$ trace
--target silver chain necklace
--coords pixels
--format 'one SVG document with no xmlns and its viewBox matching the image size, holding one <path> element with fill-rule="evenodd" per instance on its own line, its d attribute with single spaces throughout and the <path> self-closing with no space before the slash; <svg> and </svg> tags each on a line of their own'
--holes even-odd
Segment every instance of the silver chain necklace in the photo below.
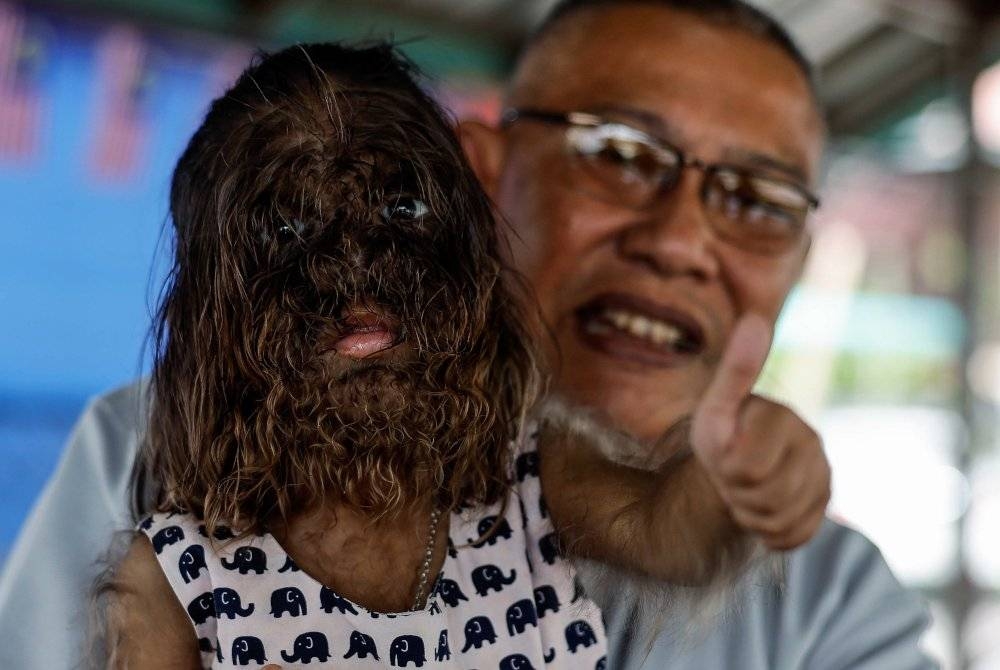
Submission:
<svg viewBox="0 0 1000 670">
<path fill-rule="evenodd" d="M 436 505 L 431 512 L 429 533 L 425 548 L 424 558 L 420 569 L 418 583 L 411 611 L 418 611 L 423 609 L 423 604 L 422 602 L 427 584 L 431 562 L 432 562 L 434 549 L 436 545 L 436 540 L 437 530 L 441 515 L 441 511 Z"/>
</svg>

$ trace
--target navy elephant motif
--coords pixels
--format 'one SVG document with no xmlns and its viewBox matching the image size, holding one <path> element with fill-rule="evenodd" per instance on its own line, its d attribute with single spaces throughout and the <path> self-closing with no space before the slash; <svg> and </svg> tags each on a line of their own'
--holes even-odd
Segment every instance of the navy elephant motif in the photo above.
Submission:
<svg viewBox="0 0 1000 670">
<path fill-rule="evenodd" d="M 178 526 L 169 526 L 158 531 L 154 534 L 151 540 L 154 550 L 156 554 L 161 554 L 166 546 L 182 541 L 185 536 L 182 528 Z"/>
<path fill-rule="evenodd" d="M 293 617 L 302 616 L 307 614 L 307 607 L 304 594 L 297 587 L 286 587 L 272 591 L 270 614 L 277 618 L 281 618 L 282 615 L 286 613 Z"/>
<path fill-rule="evenodd" d="M 580 620 L 576 620 L 566 627 L 565 634 L 568 649 L 572 653 L 576 653 L 579 646 L 587 647 L 597 643 L 597 638 L 592 628 L 586 621 Z"/>
<path fill-rule="evenodd" d="M 249 665 L 251 661 L 261 665 L 267 662 L 263 643 L 259 638 L 252 636 L 242 636 L 236 638 L 233 642 L 231 650 L 231 660 L 234 665 Z"/>
<path fill-rule="evenodd" d="M 291 652 L 281 650 L 281 656 L 284 661 L 291 663 L 308 663 L 315 659 L 324 663 L 331 657 L 328 641 L 325 635 L 320 632 L 307 632 L 296 637 L 293 643 Z"/>
<path fill-rule="evenodd" d="M 537 451 L 531 451 L 519 455 L 515 461 L 515 471 L 518 482 L 524 482 L 528 476 L 539 477 L 539 456 Z"/>
<path fill-rule="evenodd" d="M 215 648 L 212 643 L 213 642 L 209 639 L 201 636 L 198 640 L 199 650 L 203 652 L 214 652 Z"/>
<path fill-rule="evenodd" d="M 514 654 L 506 656 L 502 659 L 499 665 L 499 670 L 535 670 L 535 668 L 527 657 L 522 654 Z"/>
<path fill-rule="evenodd" d="M 390 665 L 394 667 L 408 667 L 409 663 L 413 662 L 416 667 L 422 667 L 426 661 L 425 649 L 423 641 L 421 637 L 414 635 L 403 635 L 395 638 L 391 644 L 389 656 L 390 660 Z"/>
<path fill-rule="evenodd" d="M 499 592 L 503 590 L 504 586 L 512 584 L 516 578 L 516 569 L 511 569 L 510 574 L 505 577 L 500 568 L 495 565 L 490 564 L 476 567 L 472 572 L 471 579 L 477 595 L 486 596 L 491 589 Z"/>
<path fill-rule="evenodd" d="M 376 660 L 380 660 L 378 655 L 376 646 L 373 638 L 359 631 L 355 630 L 350 633 L 348 652 L 344 655 L 345 659 L 354 657 L 361 658 L 366 658 L 370 655 Z"/>
<path fill-rule="evenodd" d="M 278 569 L 278 573 L 293 572 L 298 572 L 300 569 L 293 560 L 290 556 L 286 556 L 286 559 L 282 567 Z"/>
<path fill-rule="evenodd" d="M 447 578 L 441 578 L 438 587 L 438 594 L 445 603 L 451 607 L 457 607 L 460 601 L 469 601 L 468 597 L 462 591 L 458 582 Z"/>
<path fill-rule="evenodd" d="M 540 552 L 545 563 L 551 565 L 555 563 L 560 554 L 558 539 L 556 533 L 552 532 L 545 535 L 540 539 L 538 544 Z"/>
<path fill-rule="evenodd" d="M 465 625 L 464 630 L 466 640 L 461 652 L 466 653 L 472 646 L 479 650 L 485 643 L 494 644 L 497 639 L 497 635 L 489 618 L 485 616 L 476 616 L 469 620 Z"/>
<path fill-rule="evenodd" d="M 212 592 L 205 592 L 192 600 L 186 608 L 189 616 L 195 624 L 203 624 L 210 618 L 216 617 L 216 613 L 213 594 Z"/>
<path fill-rule="evenodd" d="M 179 573 L 187 584 L 198 577 L 203 569 L 207 570 L 207 566 L 204 549 L 201 545 L 191 545 L 182 553 L 178 563 Z"/>
<path fill-rule="evenodd" d="M 451 656 L 448 639 L 448 629 L 443 629 L 440 633 L 438 643 L 435 648 L 434 659 L 436 661 L 450 660 Z"/>
<path fill-rule="evenodd" d="M 508 634 L 511 636 L 522 633 L 530 625 L 537 628 L 538 622 L 534 601 L 527 599 L 522 599 L 512 604 L 506 611 L 506 619 Z"/>
<path fill-rule="evenodd" d="M 255 606 L 251 603 L 244 607 L 241 602 L 240 595 L 233 589 L 227 587 L 223 588 L 216 588 L 213 593 L 213 597 L 216 617 L 221 618 L 225 616 L 230 619 L 238 617 L 247 617 L 253 613 Z"/>
<path fill-rule="evenodd" d="M 499 538 L 510 539 L 513 532 L 509 524 L 506 519 L 500 519 L 496 516 L 487 516 L 480 520 L 477 526 L 478 538 L 469 538 L 468 543 L 473 546 L 477 547 L 487 545 L 492 546 L 496 544 Z"/>
<path fill-rule="evenodd" d="M 533 590 L 536 612 L 539 618 L 544 617 L 546 612 L 550 611 L 555 613 L 559 611 L 560 605 L 555 589 L 549 585 L 543 585 Z"/>
<path fill-rule="evenodd" d="M 342 614 L 349 612 L 354 615 L 359 614 L 352 603 L 340 596 L 333 590 L 323 586 L 320 591 L 319 597 L 320 599 L 320 609 L 329 614 L 335 609 Z"/>
<path fill-rule="evenodd" d="M 222 565 L 228 570 L 238 570 L 240 574 L 247 574 L 252 571 L 256 574 L 263 574 L 267 569 L 266 555 L 261 549 L 251 546 L 244 546 L 237 549 L 233 556 L 233 560 L 229 561 L 224 556 L 221 560 Z"/>
</svg>

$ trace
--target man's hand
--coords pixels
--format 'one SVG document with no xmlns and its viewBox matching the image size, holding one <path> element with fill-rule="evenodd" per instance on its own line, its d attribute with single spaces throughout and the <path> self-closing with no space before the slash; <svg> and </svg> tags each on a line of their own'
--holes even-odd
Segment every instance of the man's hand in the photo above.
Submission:
<svg viewBox="0 0 1000 670">
<path fill-rule="evenodd" d="M 771 329 L 763 318 L 750 314 L 737 323 L 716 375 L 691 418 L 690 433 L 682 436 L 694 455 L 682 453 L 654 471 L 628 465 L 607 456 L 614 453 L 641 454 L 644 447 L 559 403 L 547 405 L 538 439 L 542 482 L 551 517 L 564 548 L 571 554 L 603 562 L 668 583 L 702 586 L 725 583 L 748 567 L 761 543 L 774 550 L 790 549 L 810 539 L 820 525 L 829 495 L 830 470 L 817 435 L 788 408 L 750 394 L 770 347 Z M 664 439 L 671 441 L 685 431 L 669 431 Z"/>
<path fill-rule="evenodd" d="M 789 408 L 750 393 L 768 354 L 772 334 L 768 322 L 756 314 L 747 314 L 737 323 L 716 374 L 692 417 L 690 440 L 692 449 L 738 525 L 759 537 L 770 548 L 776 550 L 792 549 L 808 541 L 820 527 L 830 495 L 830 470 L 819 436 Z"/>
</svg>

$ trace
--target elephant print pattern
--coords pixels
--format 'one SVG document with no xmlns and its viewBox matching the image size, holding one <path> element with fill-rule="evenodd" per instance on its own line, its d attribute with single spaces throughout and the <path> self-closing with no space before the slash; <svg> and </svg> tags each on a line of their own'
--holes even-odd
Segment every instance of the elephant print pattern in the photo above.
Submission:
<svg viewBox="0 0 1000 670">
<path fill-rule="evenodd" d="M 155 547 L 160 566 L 192 623 L 204 668 L 260 668 L 269 663 L 291 668 L 470 668 L 506 670 L 534 668 L 596 669 L 606 662 L 606 637 L 598 607 L 577 593 L 573 568 L 559 555 L 551 521 L 541 514 L 543 507 L 535 450 L 523 448 L 512 469 L 512 499 L 508 504 L 464 509 L 449 515 L 449 551 L 424 611 L 392 614 L 373 612 L 338 594 L 334 585 L 323 585 L 299 568 L 271 535 L 235 537 L 224 528 L 209 539 L 200 520 L 187 514 L 154 514 L 138 526 Z"/>
</svg>

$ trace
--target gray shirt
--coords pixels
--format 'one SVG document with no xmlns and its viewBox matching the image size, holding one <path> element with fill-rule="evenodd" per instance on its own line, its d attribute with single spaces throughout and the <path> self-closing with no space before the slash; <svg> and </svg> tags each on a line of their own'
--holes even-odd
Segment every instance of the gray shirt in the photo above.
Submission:
<svg viewBox="0 0 1000 670">
<path fill-rule="evenodd" d="M 929 619 L 921 598 L 899 585 L 876 548 L 859 533 L 827 520 L 819 535 L 804 547 L 790 554 L 784 587 L 753 586 L 739 608 L 696 637 L 677 638 L 668 624 L 654 640 L 636 634 L 635 617 L 644 617 L 626 590 L 605 605 L 609 639 L 609 668 L 738 668 L 742 670 L 804 668 L 826 670 L 849 669 L 912 670 L 936 667 L 919 649 L 919 641 Z M 141 427 L 143 386 L 137 383 L 93 400 L 78 421 L 62 459 L 29 518 L 0 576 L 0 667 L 27 670 L 49 670 L 74 667 L 81 661 L 86 627 L 87 592 L 99 571 L 113 531 L 132 527 L 127 508 L 127 488 Z"/>
</svg>

